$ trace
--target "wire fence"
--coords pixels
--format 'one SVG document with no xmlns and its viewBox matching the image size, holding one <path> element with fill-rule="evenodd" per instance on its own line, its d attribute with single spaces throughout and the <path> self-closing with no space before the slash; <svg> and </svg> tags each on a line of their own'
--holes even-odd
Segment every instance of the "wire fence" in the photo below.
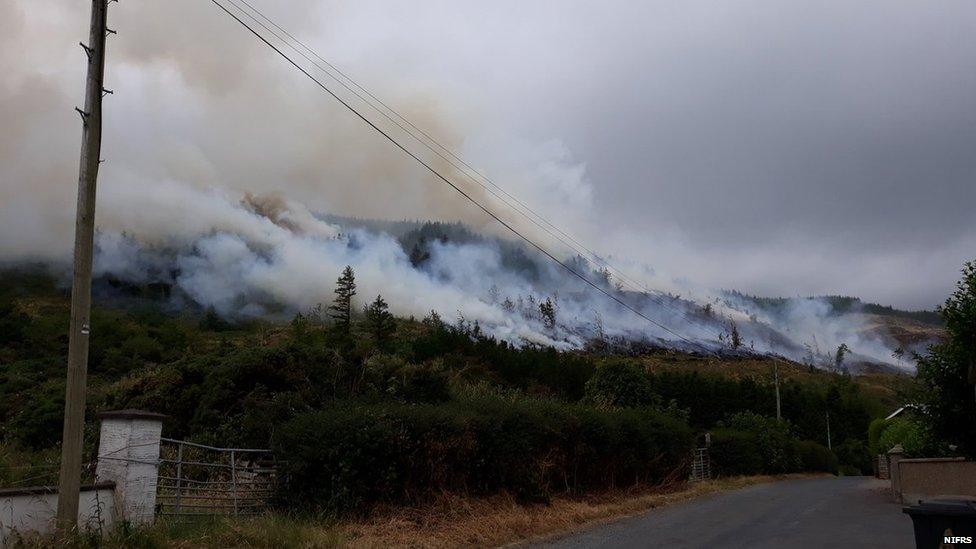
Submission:
<svg viewBox="0 0 976 549">
<path fill-rule="evenodd" d="M 274 455 L 267 449 L 221 448 L 171 439 L 161 438 L 159 472 L 157 488 L 157 515 L 186 519 L 201 518 L 225 515 L 232 516 L 251 516 L 260 514 L 266 511 L 273 499 L 277 482 L 278 470 Z"/>
<path fill-rule="evenodd" d="M 0 465 L 0 489 L 46 486 L 57 486 L 59 479 L 60 465 L 56 463 L 34 463 L 36 464 Z M 83 484 L 94 482 L 96 462 L 82 463 L 82 471 L 81 480 Z"/>
</svg>

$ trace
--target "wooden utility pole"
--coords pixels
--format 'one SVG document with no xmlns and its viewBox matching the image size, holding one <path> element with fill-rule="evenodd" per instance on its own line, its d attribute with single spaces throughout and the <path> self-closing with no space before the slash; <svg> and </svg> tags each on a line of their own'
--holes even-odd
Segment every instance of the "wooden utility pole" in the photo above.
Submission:
<svg viewBox="0 0 976 549">
<path fill-rule="evenodd" d="M 775 386 L 776 408 L 776 414 L 777 420 L 781 420 L 781 408 L 780 385 L 778 371 L 778 362 L 774 362 L 774 378 Z"/>
<path fill-rule="evenodd" d="M 829 408 L 826 412 L 826 429 L 827 441 L 828 449 L 832 449 L 831 437 L 830 428 L 830 421 Z"/>
<path fill-rule="evenodd" d="M 102 96 L 107 92 L 103 86 L 106 35 L 109 31 L 106 26 L 108 0 L 92 0 L 89 46 L 82 45 L 88 57 L 88 69 L 84 110 L 77 109 L 82 116 L 83 129 L 78 188 L 71 302 L 67 379 L 57 515 L 57 527 L 61 533 L 68 533 L 77 527 L 80 485 L 90 327 L 91 281 L 97 174 L 100 162 L 102 123 Z"/>
</svg>

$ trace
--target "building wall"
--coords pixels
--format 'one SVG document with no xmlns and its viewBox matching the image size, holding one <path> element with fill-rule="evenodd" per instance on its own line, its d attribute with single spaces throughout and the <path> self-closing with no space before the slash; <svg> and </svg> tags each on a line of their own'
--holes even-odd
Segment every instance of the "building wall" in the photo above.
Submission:
<svg viewBox="0 0 976 549">
<path fill-rule="evenodd" d="M 920 500 L 926 500 L 944 497 L 965 497 L 976 500 L 976 462 L 966 461 L 962 458 L 924 458 L 920 459 L 903 459 L 898 462 L 897 472 L 898 480 L 897 485 L 901 503 L 915 504 Z"/>
<path fill-rule="evenodd" d="M 57 491 L 53 489 L 32 488 L 20 490 L 0 490 L 0 547 L 5 547 L 8 540 L 15 539 L 18 532 L 28 536 L 30 532 L 44 534 L 53 533 L 58 499 Z M 109 529 L 115 522 L 115 506 L 114 487 L 112 483 L 103 483 L 90 487 L 83 487 L 80 497 L 78 529 L 89 530 Z"/>
</svg>

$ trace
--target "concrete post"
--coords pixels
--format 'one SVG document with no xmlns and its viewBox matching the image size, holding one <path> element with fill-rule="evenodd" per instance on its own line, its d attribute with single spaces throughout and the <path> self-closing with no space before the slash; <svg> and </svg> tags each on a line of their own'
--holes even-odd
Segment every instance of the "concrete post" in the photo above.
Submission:
<svg viewBox="0 0 976 549">
<path fill-rule="evenodd" d="M 101 421 L 96 477 L 99 482 L 106 481 L 115 481 L 116 508 L 120 519 L 135 525 L 151 523 L 154 519 L 162 421 L 165 415 L 135 410 L 123 410 L 102 413 L 97 416 Z"/>
<path fill-rule="evenodd" d="M 888 464 L 889 464 L 888 471 L 891 484 L 892 494 L 896 501 L 902 502 L 902 498 L 898 463 L 905 458 L 904 451 L 901 445 L 897 444 L 887 452 Z"/>
</svg>

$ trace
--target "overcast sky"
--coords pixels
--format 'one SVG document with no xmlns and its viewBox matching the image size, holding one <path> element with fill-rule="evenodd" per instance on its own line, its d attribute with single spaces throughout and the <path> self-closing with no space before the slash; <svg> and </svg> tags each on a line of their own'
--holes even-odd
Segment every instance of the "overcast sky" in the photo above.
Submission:
<svg viewBox="0 0 976 549">
<path fill-rule="evenodd" d="M 933 307 L 950 292 L 963 262 L 976 256 L 976 3 L 900 1 L 627 2 L 293 1 L 249 0 L 328 59 L 465 157 L 499 183 L 594 248 L 697 284 L 774 295 L 841 293 L 908 308 Z M 111 3 L 109 53 L 106 86 L 117 92 L 106 100 L 105 164 L 101 178 L 99 224 L 126 229 L 124 189 L 146 188 L 167 180 L 253 192 L 279 191 L 316 209 L 379 217 L 438 217 L 479 223 L 478 216 L 209 3 L 202 0 Z M 86 39 L 89 2 L 55 0 L 8 1 L 0 4 L 0 123 L 0 255 L 11 257 L 64 255 L 70 246 L 80 129 L 72 106 L 82 104 L 85 59 L 76 42 Z"/>
</svg>

